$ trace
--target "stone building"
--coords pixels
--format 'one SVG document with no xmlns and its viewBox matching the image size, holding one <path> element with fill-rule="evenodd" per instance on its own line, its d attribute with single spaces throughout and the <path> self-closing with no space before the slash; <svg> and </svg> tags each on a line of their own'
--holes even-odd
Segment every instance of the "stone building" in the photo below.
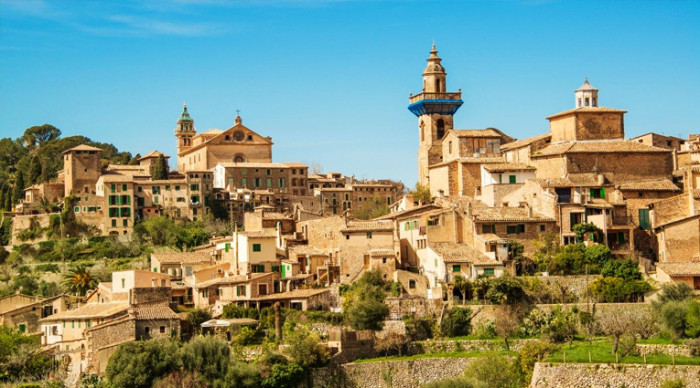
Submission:
<svg viewBox="0 0 700 388">
<path fill-rule="evenodd" d="M 233 126 L 225 130 L 212 129 L 202 133 L 198 134 L 193 121 L 185 105 L 176 126 L 175 133 L 178 157 L 177 165 L 179 173 L 185 173 L 193 170 L 200 171 L 207 171 L 213 168 L 219 163 L 233 162 L 238 163 L 270 163 L 272 159 L 271 149 L 273 144 L 270 137 L 264 137 L 242 124 L 242 118 L 237 114 Z"/>
<path fill-rule="evenodd" d="M 70 306 L 69 300 L 65 295 L 61 295 L 50 298 L 44 298 L 17 293 L 0 298 L 0 324 L 18 329 L 21 333 L 29 335 L 41 334 L 41 328 L 39 324 L 39 320 L 61 312 L 65 310 Z"/>
</svg>

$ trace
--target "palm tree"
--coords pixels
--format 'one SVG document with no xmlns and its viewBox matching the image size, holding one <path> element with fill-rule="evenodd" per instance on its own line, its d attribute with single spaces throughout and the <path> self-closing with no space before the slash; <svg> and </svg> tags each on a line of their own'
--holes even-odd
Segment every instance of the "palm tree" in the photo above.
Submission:
<svg viewBox="0 0 700 388">
<path fill-rule="evenodd" d="M 93 278 L 85 264 L 79 264 L 68 271 L 64 276 L 63 285 L 68 292 L 76 294 L 78 296 L 84 296 L 88 291 L 97 287 L 98 283 L 97 279 Z"/>
</svg>

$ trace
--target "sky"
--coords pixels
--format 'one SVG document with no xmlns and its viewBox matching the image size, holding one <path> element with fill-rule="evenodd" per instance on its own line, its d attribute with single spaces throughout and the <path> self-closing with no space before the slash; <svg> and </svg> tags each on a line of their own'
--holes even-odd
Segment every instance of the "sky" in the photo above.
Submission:
<svg viewBox="0 0 700 388">
<path fill-rule="evenodd" d="M 625 128 L 627 137 L 653 132 L 683 137 L 700 132 L 700 1 L 511 1 L 211 0 L 88 1 L 0 0 L 0 137 L 18 138 L 30 126 L 50 123 L 67 135 L 84 135 L 96 141 L 112 143 L 121 150 L 143 154 L 156 149 L 175 157 L 174 128 L 185 101 L 199 133 L 212 128 L 226 129 L 232 126 L 238 109 L 245 126 L 273 140 L 273 162 L 301 162 L 365 179 L 397 179 L 412 187 L 417 179 L 418 119 L 407 110 L 409 93 L 420 93 L 423 67 L 434 41 L 447 72 L 447 91 L 461 90 L 464 103 L 455 116 L 455 129 L 496 127 L 514 137 L 524 138 L 549 131 L 546 116 L 575 107 L 573 91 L 587 78 L 599 91 L 599 105 L 627 110 Z"/>
</svg>

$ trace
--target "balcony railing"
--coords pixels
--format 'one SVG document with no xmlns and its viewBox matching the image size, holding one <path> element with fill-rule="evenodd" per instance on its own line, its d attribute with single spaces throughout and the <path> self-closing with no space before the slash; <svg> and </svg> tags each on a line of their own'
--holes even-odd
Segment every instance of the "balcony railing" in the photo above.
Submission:
<svg viewBox="0 0 700 388">
<path fill-rule="evenodd" d="M 409 103 L 411 104 L 423 100 L 461 100 L 461 92 L 443 93 L 429 92 L 425 92 L 415 95 L 409 95 Z"/>
</svg>

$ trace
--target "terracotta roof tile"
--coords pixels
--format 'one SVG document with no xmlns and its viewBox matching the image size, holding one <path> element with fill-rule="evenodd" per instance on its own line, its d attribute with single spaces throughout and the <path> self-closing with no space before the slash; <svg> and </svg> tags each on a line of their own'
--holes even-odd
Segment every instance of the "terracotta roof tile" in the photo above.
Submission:
<svg viewBox="0 0 700 388">
<path fill-rule="evenodd" d="M 103 151 L 102 149 L 84 144 L 82 144 L 75 147 L 69 149 L 63 152 L 64 154 L 73 151 Z"/>
<path fill-rule="evenodd" d="M 41 320 L 43 321 L 48 321 L 74 319 L 97 318 L 112 316 L 127 310 L 129 306 L 126 301 L 122 301 L 118 302 L 98 303 L 89 303 L 75 309 L 64 311 L 47 317 Z"/>
<path fill-rule="evenodd" d="M 393 231 L 394 229 L 393 222 L 389 221 L 349 221 L 347 225 L 343 228 L 341 228 L 341 232 L 368 231 Z"/>
<path fill-rule="evenodd" d="M 473 209 L 472 215 L 475 221 L 541 221 L 545 222 L 548 221 L 554 221 L 554 219 L 543 215 L 533 210 L 531 216 L 528 215 L 527 209 L 518 207 L 487 207 L 480 209 Z"/>
<path fill-rule="evenodd" d="M 547 133 L 528 138 L 519 140 L 501 145 L 500 147 L 501 151 L 505 151 L 519 148 L 527 146 L 537 141 L 551 139 L 551 133 Z"/>
<path fill-rule="evenodd" d="M 502 265 L 501 263 L 488 257 L 484 253 L 469 245 L 449 242 L 442 242 L 438 243 L 428 243 L 429 248 L 441 257 L 443 261 L 448 263 L 453 262 L 466 262 L 479 265 L 480 264 Z"/>
<path fill-rule="evenodd" d="M 654 180 L 636 180 L 620 182 L 619 184 L 620 190 L 654 191 L 682 191 L 671 180 L 667 179 L 656 179 Z"/>
<path fill-rule="evenodd" d="M 576 141 L 552 144 L 534 153 L 532 157 L 558 155 L 570 153 L 668 153 L 672 150 L 655 147 L 640 143 L 621 140 L 615 140 L 613 141 Z"/>
<path fill-rule="evenodd" d="M 686 262 L 682 263 L 657 263 L 657 268 L 661 269 L 666 273 L 673 276 L 700 276 L 700 262 Z"/>
<path fill-rule="evenodd" d="M 147 320 L 170 319 L 179 319 L 178 314 L 171 309 L 167 304 L 159 303 L 148 303 L 146 304 L 141 304 L 133 306 L 129 311 L 134 313 L 137 320 Z"/>
<path fill-rule="evenodd" d="M 485 129 L 456 129 L 451 131 L 458 137 L 501 137 L 505 135 L 503 133 L 493 128 L 489 128 Z"/>
<path fill-rule="evenodd" d="M 486 171 L 493 172 L 499 172 L 520 171 L 526 171 L 531 170 L 533 171 L 537 169 L 534 167 L 519 163 L 502 163 L 498 164 L 493 164 L 483 165 L 483 167 Z"/>
<path fill-rule="evenodd" d="M 556 118 L 557 117 L 567 115 L 574 113 L 625 113 L 628 111 L 613 108 L 605 107 L 580 107 L 557 113 L 553 115 L 546 117 L 548 119 Z"/>
<path fill-rule="evenodd" d="M 251 298 L 251 300 L 258 301 L 264 301 L 286 299 L 301 299 L 329 292 L 330 291 L 327 287 L 322 289 L 297 289 L 292 291 L 272 294 L 255 298 Z"/>
<path fill-rule="evenodd" d="M 167 252 L 165 253 L 151 253 L 151 259 L 155 258 L 162 264 L 194 263 L 201 263 L 208 262 L 212 260 L 210 253 L 206 252 Z"/>
</svg>

